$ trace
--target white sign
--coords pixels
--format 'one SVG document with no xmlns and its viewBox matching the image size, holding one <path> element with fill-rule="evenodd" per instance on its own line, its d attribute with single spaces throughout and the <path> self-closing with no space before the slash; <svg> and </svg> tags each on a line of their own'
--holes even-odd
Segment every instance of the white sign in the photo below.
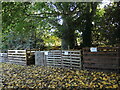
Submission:
<svg viewBox="0 0 120 90">
<path fill-rule="evenodd" d="M 7 56 L 7 53 L 0 53 L 0 56 Z"/>
<path fill-rule="evenodd" d="M 47 52 L 46 50 L 45 55 L 48 55 L 48 51 Z"/>
<path fill-rule="evenodd" d="M 97 52 L 97 48 L 93 47 L 91 47 L 90 50 L 92 52 Z"/>
<path fill-rule="evenodd" d="M 64 55 L 68 55 L 68 51 L 66 51 L 65 50 Z"/>
</svg>

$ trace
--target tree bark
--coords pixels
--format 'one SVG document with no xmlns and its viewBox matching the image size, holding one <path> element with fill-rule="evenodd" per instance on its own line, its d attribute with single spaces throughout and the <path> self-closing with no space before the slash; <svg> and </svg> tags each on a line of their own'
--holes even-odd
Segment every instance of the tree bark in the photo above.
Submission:
<svg viewBox="0 0 120 90">
<path fill-rule="evenodd" d="M 92 45 L 92 33 L 93 27 L 92 23 L 93 19 L 92 21 L 94 14 L 95 14 L 98 3 L 87 3 L 86 12 L 86 14 L 85 19 L 86 17 L 85 30 L 83 32 L 83 46 L 86 47 L 91 47 Z"/>
<path fill-rule="evenodd" d="M 69 29 L 68 33 L 64 33 L 63 37 L 62 38 L 62 49 L 74 49 L 75 47 L 75 38 L 74 31 L 70 30 Z"/>
<path fill-rule="evenodd" d="M 75 31 L 73 27 L 70 26 L 72 26 L 71 23 L 72 25 L 71 20 L 72 22 L 71 17 L 63 16 L 63 25 L 62 38 L 62 49 L 74 49 L 75 45 L 75 38 L 76 40 L 75 35 Z"/>
<path fill-rule="evenodd" d="M 92 40 L 91 35 L 91 30 L 92 24 L 90 10 L 90 4 L 87 4 L 86 15 L 86 24 L 85 22 L 86 26 L 85 24 L 85 30 L 83 32 L 83 46 L 86 47 L 90 47 L 92 45 L 91 40 Z"/>
</svg>

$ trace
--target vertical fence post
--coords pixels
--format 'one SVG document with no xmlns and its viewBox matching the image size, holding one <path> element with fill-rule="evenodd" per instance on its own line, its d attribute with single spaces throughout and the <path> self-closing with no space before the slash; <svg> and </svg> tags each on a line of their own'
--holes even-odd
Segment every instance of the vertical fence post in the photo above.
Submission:
<svg viewBox="0 0 120 90">
<path fill-rule="evenodd" d="M 63 66 L 63 56 L 64 52 L 65 51 L 61 50 L 61 66 L 63 69 L 64 64 Z"/>
<path fill-rule="evenodd" d="M 80 55 L 81 59 L 81 68 L 83 71 L 83 47 L 80 52 L 81 52 L 81 57 Z"/>
<path fill-rule="evenodd" d="M 118 73 L 120 73 L 120 48 L 119 46 L 117 51 L 118 53 L 118 66 L 119 64 L 118 69 Z"/>
<path fill-rule="evenodd" d="M 26 49 L 26 65 L 28 65 L 28 54 Z"/>
</svg>

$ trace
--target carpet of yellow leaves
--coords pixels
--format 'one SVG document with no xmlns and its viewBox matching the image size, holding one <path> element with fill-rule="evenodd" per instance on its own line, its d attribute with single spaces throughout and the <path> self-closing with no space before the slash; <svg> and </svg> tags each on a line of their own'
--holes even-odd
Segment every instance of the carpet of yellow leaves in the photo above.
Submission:
<svg viewBox="0 0 120 90">
<path fill-rule="evenodd" d="M 69 89 L 76 88 L 119 88 L 120 81 L 120 74 L 112 73 L 108 73 L 92 71 L 82 70 L 67 69 L 65 68 L 51 67 L 37 66 L 33 65 L 29 66 L 25 66 L 13 64 L 4 63 L 0 63 L 0 65 L 2 69 L 2 75 L 0 76 L 2 79 L 2 88 L 37 88 L 71 88 Z"/>
</svg>

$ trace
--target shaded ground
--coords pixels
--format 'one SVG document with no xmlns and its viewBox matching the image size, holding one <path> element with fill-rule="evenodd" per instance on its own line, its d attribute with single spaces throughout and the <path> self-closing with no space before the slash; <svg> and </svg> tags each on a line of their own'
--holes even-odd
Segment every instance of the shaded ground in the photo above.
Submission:
<svg viewBox="0 0 120 90">
<path fill-rule="evenodd" d="M 118 88 L 120 83 L 119 79 L 120 77 L 120 75 L 115 73 L 111 73 L 95 72 L 83 70 L 77 70 L 69 69 L 57 68 L 49 67 L 37 66 L 31 65 L 33 66 L 24 66 L 12 64 L 0 63 L 0 67 L 2 68 L 3 72 L 1 76 L 0 77 L 2 77 L 2 84 L 3 82 L 2 88 L 61 88 L 59 89 L 66 88 L 72 88 L 70 89 L 77 88 Z"/>
</svg>

